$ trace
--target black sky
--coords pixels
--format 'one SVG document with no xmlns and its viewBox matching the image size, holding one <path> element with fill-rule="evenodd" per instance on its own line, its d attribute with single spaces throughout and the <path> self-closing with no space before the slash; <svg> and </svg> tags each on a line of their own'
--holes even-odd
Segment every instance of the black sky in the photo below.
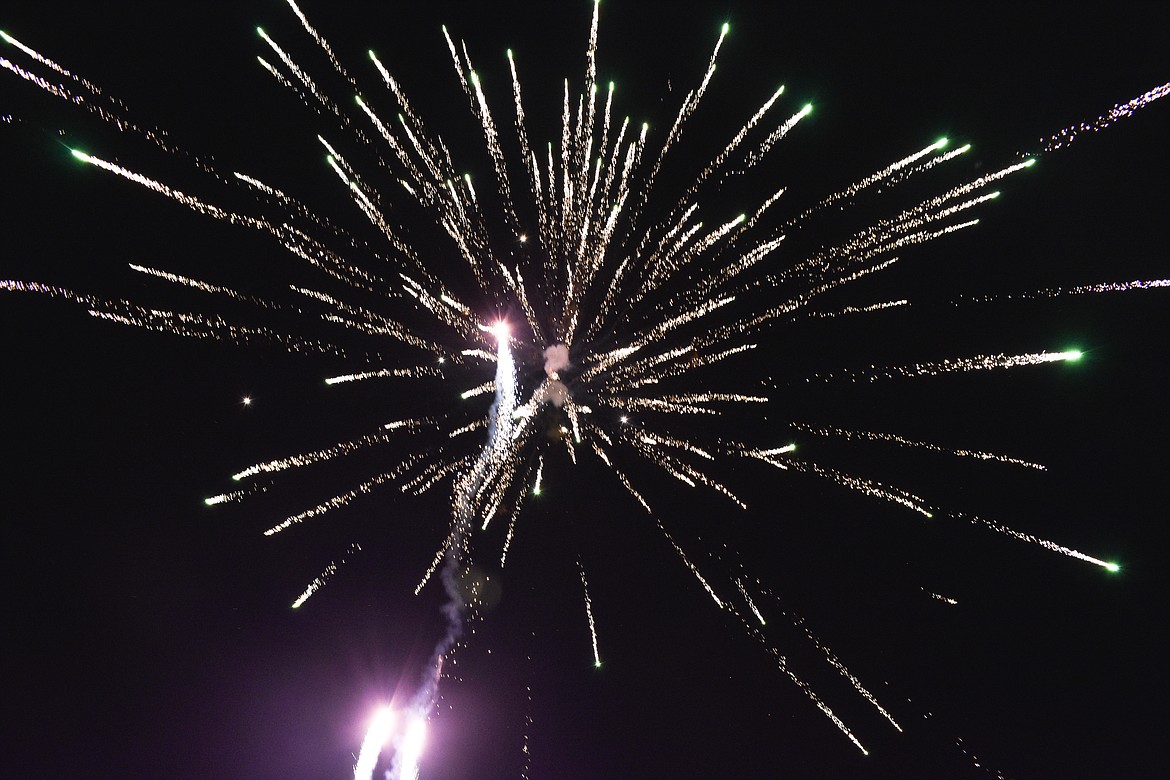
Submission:
<svg viewBox="0 0 1170 780">
<path fill-rule="evenodd" d="M 772 640 L 872 751 L 863 758 L 729 616 L 719 612 L 634 503 L 598 469 L 551 463 L 546 493 L 522 522 L 497 606 L 477 628 L 435 721 L 424 778 L 520 778 L 526 741 L 532 778 L 996 778 L 1162 777 L 1166 692 L 1165 520 L 1169 291 L 951 305 L 959 296 L 1003 295 L 1056 286 L 1170 277 L 1165 238 L 1170 106 L 1158 104 L 1010 179 L 977 228 L 905 253 L 898 267 L 823 301 L 825 309 L 909 297 L 909 310 L 781 326 L 738 380 L 777 379 L 768 414 L 746 429 L 760 440 L 799 441 L 805 458 L 903 487 L 950 511 L 977 514 L 1123 564 L 1118 575 L 954 521 L 922 517 L 808 477 L 729 465 L 718 473 L 752 505 L 746 513 L 646 475 L 646 495 L 702 566 L 741 565 L 766 583 L 873 690 L 906 729 L 897 735 L 773 609 Z M 372 704 L 414 684 L 442 626 L 436 592 L 416 599 L 408 593 L 445 532 L 445 497 L 406 499 L 393 488 L 271 540 L 261 530 L 384 467 L 394 449 L 287 479 L 255 506 L 203 507 L 243 465 L 357 436 L 395 415 L 401 390 L 325 387 L 321 379 L 345 363 L 195 341 L 101 323 L 61 300 L 5 293 L 1 299 L 4 470 L 5 772 L 19 778 L 346 778 Z M 609 0 L 602 7 L 599 78 L 616 81 L 618 110 L 664 134 L 685 91 L 699 80 L 721 23 L 732 24 L 709 95 L 663 181 L 683 183 L 782 82 L 788 109 L 813 101 L 815 113 L 780 148 L 760 190 L 789 185 L 793 211 L 944 135 L 975 148 L 943 181 L 971 178 L 1040 148 L 1039 139 L 1170 79 L 1166 8 L 1033 9 L 788 7 L 746 1 L 687 5 Z M 197 308 L 205 302 L 129 271 L 127 262 L 149 264 L 267 296 L 311 275 L 264 237 L 203 218 L 70 158 L 72 145 L 186 187 L 217 191 L 186 164 L 41 96 L 7 72 L 0 74 L 0 130 L 0 278 L 31 280 L 140 303 Z M 317 51 L 277 0 L 167 8 L 117 0 L 97 7 L 46 3 L 4 12 L 0 28 L 126 101 L 135 120 L 168 128 L 179 147 L 277 184 L 348 227 L 360 224 L 313 137 L 327 125 L 288 98 L 256 64 L 258 24 L 321 73 Z M 517 55 L 533 137 L 557 133 L 563 78 L 580 83 L 590 3 L 430 3 L 399 7 L 383 3 L 302 6 L 367 91 L 379 90 L 364 53 L 373 48 L 485 187 L 491 167 L 452 71 L 438 25 L 465 39 L 506 137 L 511 129 L 506 47 Z M 1087 354 L 1079 363 L 881 383 L 803 387 L 805 376 L 837 369 L 1077 347 Z M 1018 456 L 1050 466 L 1046 473 L 792 433 L 789 420 L 841 425 Z M 288 609 L 292 597 L 354 541 L 364 548 L 302 611 Z M 586 561 L 604 665 L 594 670 L 576 564 Z"/>
</svg>

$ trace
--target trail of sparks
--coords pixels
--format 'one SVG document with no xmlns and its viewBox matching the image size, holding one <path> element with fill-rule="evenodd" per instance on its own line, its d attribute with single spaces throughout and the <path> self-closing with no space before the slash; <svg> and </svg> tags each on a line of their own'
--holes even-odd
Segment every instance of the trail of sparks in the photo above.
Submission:
<svg viewBox="0 0 1170 780">
<path fill-rule="evenodd" d="M 373 378 L 402 377 L 409 377 L 414 378 L 422 376 L 438 377 L 443 375 L 437 368 L 422 366 L 421 367 L 394 369 L 380 369 L 375 371 L 340 375 L 326 378 L 325 382 L 329 385 L 360 381 Z"/>
<path fill-rule="evenodd" d="M 416 430 L 427 422 L 422 420 L 403 420 L 385 424 L 377 433 L 369 434 L 358 439 L 340 443 L 324 449 L 252 465 L 232 475 L 233 480 L 238 481 L 262 473 L 272 473 L 300 467 L 348 454 L 358 449 L 387 441 L 394 437 L 394 431 L 409 431 Z"/>
<path fill-rule="evenodd" d="M 899 732 L 905 731 L 893 716 L 838 657 L 831 648 L 820 639 L 809 627 L 803 617 L 781 606 L 779 598 L 770 591 L 766 591 L 794 627 L 798 629 L 813 646 L 823 654 L 827 663 L 840 675 L 849 682 L 856 692 L 864 698 Z M 746 590 L 737 578 L 737 582 L 746 599 L 748 599 Z"/>
<path fill-rule="evenodd" d="M 1068 557 L 1098 566 L 1112 573 L 1118 573 L 1122 567 L 1117 563 L 1104 560 L 1040 537 L 1013 529 L 997 521 L 977 516 L 955 513 L 954 517 L 989 528 L 1008 537 L 1036 545 Z"/>
<path fill-rule="evenodd" d="M 929 591 L 926 591 L 924 587 L 922 590 L 931 598 L 953 606 L 958 605 L 958 601 L 956 599 L 943 595 Z"/>
<path fill-rule="evenodd" d="M 903 366 L 877 367 L 817 375 L 812 378 L 822 381 L 872 382 L 892 378 L 908 378 L 939 375 L 947 373 L 1010 368 L 1065 361 L 1074 362 L 1082 359 L 1083 353 L 1077 349 L 1058 352 L 1041 352 L 1012 355 L 982 355 L 966 358 L 948 358 L 941 361 L 921 363 Z"/>
<path fill-rule="evenodd" d="M 1137 111 L 1170 94 L 1170 81 L 1150 90 L 1124 103 L 1116 104 L 1107 112 L 1091 120 L 1084 121 L 1072 126 L 1065 128 L 1043 140 L 1042 149 L 1047 152 L 1054 151 L 1068 146 L 1084 135 L 1098 132 L 1109 127 L 1122 119 L 1132 116 Z"/>
<path fill-rule="evenodd" d="M 324 586 L 329 579 L 337 572 L 340 567 L 346 563 L 347 558 L 343 557 L 339 560 L 330 562 L 320 574 L 310 582 L 306 588 L 291 604 L 291 609 L 298 609 L 311 597 Z M 354 543 L 347 548 L 345 555 L 348 556 L 361 550 L 360 544 Z"/>
<path fill-rule="evenodd" d="M 928 519 L 934 518 L 934 514 L 924 499 L 898 487 L 884 484 L 870 479 L 850 475 L 835 469 L 824 467 L 814 463 L 808 463 L 794 460 L 788 462 L 788 467 L 801 472 L 810 473 L 867 496 L 897 504 L 916 512 Z"/>
<path fill-rule="evenodd" d="M 906 306 L 911 305 L 909 301 L 905 299 L 878 303 L 860 307 L 852 306 L 847 306 L 837 311 L 831 312 L 808 312 L 807 316 L 822 318 L 831 318 L 850 314 L 867 313 L 889 309 L 896 307 Z"/>
<path fill-rule="evenodd" d="M 970 302 L 984 303 L 997 301 L 1023 299 L 1053 298 L 1067 296 L 1124 292 L 1158 289 L 1170 287 L 1170 279 L 1156 279 L 1152 280 L 1135 280 L 1124 282 L 1106 282 L 1069 287 L 1054 287 L 1025 292 L 980 296 L 965 296 L 953 301 L 951 305 L 959 305 Z"/>
<path fill-rule="evenodd" d="M 594 660 L 594 666 L 600 668 L 601 662 L 598 647 L 598 641 L 596 627 L 594 619 L 591 601 L 585 571 L 583 566 L 578 560 L 578 566 L 583 592 L 585 609 L 591 640 L 592 649 Z"/>
<path fill-rule="evenodd" d="M 848 440 L 883 441 L 907 447 L 918 448 L 963 457 L 968 457 L 981 460 L 991 460 L 1030 468 L 1042 471 L 1046 470 L 1045 466 L 1028 461 L 1004 455 L 971 450 L 943 447 L 932 443 L 910 440 L 895 434 L 864 431 L 858 431 L 808 425 L 794 421 L 791 425 L 795 429 L 819 436 L 838 437 Z"/>
</svg>

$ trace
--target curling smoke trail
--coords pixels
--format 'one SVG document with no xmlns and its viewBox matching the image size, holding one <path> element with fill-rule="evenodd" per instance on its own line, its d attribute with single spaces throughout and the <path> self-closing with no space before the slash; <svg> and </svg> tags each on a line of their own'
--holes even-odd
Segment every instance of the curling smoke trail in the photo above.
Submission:
<svg viewBox="0 0 1170 780">
<path fill-rule="evenodd" d="M 416 776 L 426 722 L 436 705 L 444 661 L 461 637 L 464 627 L 478 603 L 476 594 L 467 592 L 463 582 L 472 524 L 490 500 L 485 501 L 484 492 L 492 493 L 491 480 L 506 459 L 516 423 L 513 418 L 517 405 L 516 373 L 507 325 L 499 323 L 489 329 L 497 339 L 496 400 L 491 409 L 487 442 L 473 466 L 456 484 L 453 499 L 453 526 L 446 544 L 443 567 L 440 576 L 448 600 L 441 609 L 448 623 L 446 633 L 434 649 L 420 688 L 415 695 L 411 707 L 411 723 L 404 744 L 397 754 L 390 775 L 391 780 L 408 780 Z"/>
</svg>

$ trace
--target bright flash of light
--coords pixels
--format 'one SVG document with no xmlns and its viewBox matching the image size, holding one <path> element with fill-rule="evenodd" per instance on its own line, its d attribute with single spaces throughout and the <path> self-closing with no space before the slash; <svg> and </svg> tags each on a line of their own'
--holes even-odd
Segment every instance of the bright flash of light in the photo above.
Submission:
<svg viewBox="0 0 1170 780">
<path fill-rule="evenodd" d="M 426 743 L 427 723 L 425 717 L 414 716 L 408 725 L 406 731 L 398 748 L 396 765 L 397 773 L 390 776 L 396 780 L 418 780 L 421 757 Z"/>
<path fill-rule="evenodd" d="M 477 327 L 484 332 L 492 334 L 498 340 L 509 339 L 511 330 L 507 322 L 500 320 L 494 322 L 489 325 L 482 324 L 478 324 Z"/>
<path fill-rule="evenodd" d="M 354 780 L 371 780 L 382 748 L 389 742 L 397 720 L 395 710 L 390 706 L 385 706 L 380 708 L 375 712 L 362 743 L 357 761 L 354 767 Z"/>
</svg>

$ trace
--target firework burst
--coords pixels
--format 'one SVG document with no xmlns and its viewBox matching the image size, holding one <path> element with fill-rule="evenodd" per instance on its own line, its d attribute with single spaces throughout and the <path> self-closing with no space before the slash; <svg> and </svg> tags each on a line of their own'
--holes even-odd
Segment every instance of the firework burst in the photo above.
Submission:
<svg viewBox="0 0 1170 780">
<path fill-rule="evenodd" d="M 193 211 L 272 241 L 312 272 L 275 295 L 133 262 L 134 273 L 203 297 L 208 303 L 192 312 L 16 279 L 0 282 L 10 292 L 68 299 L 99 319 L 208 341 L 276 345 L 295 354 L 322 355 L 344 369 L 325 378 L 328 385 L 409 384 L 415 407 L 347 438 L 242 466 L 231 489 L 205 499 L 208 505 L 244 503 L 322 465 L 374 449 L 393 452 L 383 469 L 266 525 L 268 537 L 294 533 L 372 492 L 449 493 L 450 519 L 418 575 L 417 594 L 439 573 L 448 596 L 448 629 L 409 704 L 414 724 L 426 722 L 463 627 L 479 620 L 487 582 L 473 562 L 502 567 L 524 530 L 525 504 L 547 487 L 546 463 L 568 463 L 609 475 L 711 601 L 762 646 L 777 668 L 863 754 L 869 751 L 850 725 L 787 659 L 765 613 L 782 616 L 889 728 L 903 730 L 885 703 L 757 578 L 703 552 L 657 506 L 662 481 L 711 494 L 733 513 L 751 503 L 729 476 L 747 464 L 835 485 L 936 521 L 961 521 L 1116 573 L 1117 563 L 921 496 L 915 487 L 803 455 L 792 439 L 816 437 L 883 444 L 1037 470 L 1045 466 L 1013 455 L 849 427 L 834 420 L 794 423 L 788 436 L 752 425 L 784 398 L 794 383 L 836 385 L 1031 367 L 1079 360 L 1083 352 L 1043 343 L 1011 353 L 973 353 L 905 363 L 851 365 L 794 377 L 769 363 L 785 326 L 805 318 L 865 317 L 908 304 L 903 299 L 857 305 L 839 303 L 841 292 L 897 267 L 904 253 L 920 252 L 974 226 L 1007 184 L 1029 170 L 1036 158 L 1012 155 L 974 175 L 961 165 L 972 147 L 932 138 L 827 193 L 798 202 L 768 166 L 798 141 L 816 109 L 775 89 L 696 145 L 693 126 L 715 86 L 729 27 L 712 36 L 704 65 L 671 89 L 660 125 L 625 116 L 619 90 L 598 76 L 599 5 L 587 27 L 583 74 L 563 81 L 556 123 L 531 120 L 523 51 L 507 51 L 504 67 L 480 67 L 475 43 L 442 29 L 456 83 L 487 153 L 471 176 L 458 143 L 416 107 L 389 54 L 346 65 L 292 2 L 296 26 L 257 29 L 259 63 L 275 85 L 319 120 L 318 155 L 365 225 L 324 216 L 272 181 L 184 151 L 99 88 L 7 33 L 12 55 L 0 62 L 15 77 L 146 142 L 199 175 L 155 176 L 94 149 L 71 148 L 73 158 Z M 1167 94 L 1164 84 L 1044 139 L 1036 151 L 1060 150 Z M 1025 290 L 1024 298 L 1160 288 L 1162 279 Z M 593 663 L 601 666 L 590 571 L 576 560 Z M 293 603 L 299 608 L 361 547 L 355 543 L 334 557 Z M 422 736 L 402 737 L 417 754 Z M 689 163 L 676 165 L 684 144 Z"/>
</svg>

